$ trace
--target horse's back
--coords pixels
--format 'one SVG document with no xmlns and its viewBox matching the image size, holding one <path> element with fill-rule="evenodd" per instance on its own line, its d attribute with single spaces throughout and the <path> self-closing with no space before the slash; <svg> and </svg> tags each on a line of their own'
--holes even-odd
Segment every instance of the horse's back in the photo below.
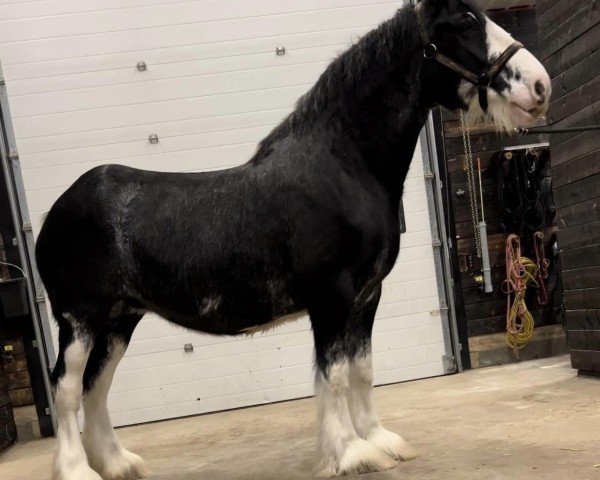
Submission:
<svg viewBox="0 0 600 480">
<path fill-rule="evenodd" d="M 296 309 L 289 284 L 290 265 L 285 263 L 283 220 L 266 201 L 269 196 L 257 192 L 260 188 L 245 166 L 224 171 L 199 174 L 183 174 L 146 171 L 115 165 L 96 168 L 84 174 L 58 199 L 48 214 L 38 238 L 36 253 L 40 273 L 54 308 L 62 312 L 80 307 L 81 303 L 94 303 L 111 312 L 134 304 L 143 309 L 152 310 L 179 324 L 217 333 L 234 333 L 242 318 L 246 327 L 269 321 L 273 315 L 286 314 Z M 265 211 L 257 223 L 260 208 Z"/>
</svg>

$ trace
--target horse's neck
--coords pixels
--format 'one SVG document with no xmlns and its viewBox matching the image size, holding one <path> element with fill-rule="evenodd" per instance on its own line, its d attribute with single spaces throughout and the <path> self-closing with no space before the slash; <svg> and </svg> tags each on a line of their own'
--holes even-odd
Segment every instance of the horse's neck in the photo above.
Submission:
<svg viewBox="0 0 600 480">
<path fill-rule="evenodd" d="M 344 80 L 344 94 L 337 101 L 337 111 L 342 113 L 342 135 L 352 136 L 352 142 L 360 152 L 369 168 L 394 196 L 399 198 L 421 130 L 431 106 L 421 83 L 421 71 L 423 64 L 421 41 L 413 11 L 405 8 L 398 16 L 364 38 L 358 46 L 346 53 L 349 58 L 341 58 L 337 68 L 344 71 L 344 65 L 356 67 L 359 71 L 355 73 L 354 78 Z"/>
<path fill-rule="evenodd" d="M 300 101 L 295 111 L 262 142 L 254 161 L 259 161 L 267 155 L 273 143 L 290 135 L 300 138 L 312 134 L 321 135 L 324 131 L 339 138 L 338 145 L 352 146 L 376 177 L 386 186 L 393 198 L 399 199 L 402 188 L 419 135 L 429 109 L 428 103 L 423 94 L 420 78 L 423 62 L 421 41 L 412 7 L 405 7 L 395 17 L 367 35 L 330 65 L 313 87 Z M 345 161 L 342 155 L 338 161 Z"/>
<path fill-rule="evenodd" d="M 349 109 L 346 128 L 340 134 L 349 136 L 369 169 L 390 192 L 394 198 L 399 200 L 404 182 L 418 141 L 419 135 L 429 112 L 430 106 L 423 96 L 419 79 L 419 72 L 407 69 L 402 75 L 396 74 L 387 83 L 387 87 L 373 93 Z"/>
<path fill-rule="evenodd" d="M 420 86 L 417 80 L 410 79 L 411 86 L 406 91 L 390 90 L 387 95 L 375 96 L 369 99 L 364 105 L 357 107 L 357 111 L 349 120 L 351 134 L 354 143 L 371 171 L 390 189 L 401 192 L 403 183 L 408 171 L 419 136 L 429 111 L 429 106 L 420 99 Z M 369 116 L 366 112 L 372 112 Z"/>
</svg>

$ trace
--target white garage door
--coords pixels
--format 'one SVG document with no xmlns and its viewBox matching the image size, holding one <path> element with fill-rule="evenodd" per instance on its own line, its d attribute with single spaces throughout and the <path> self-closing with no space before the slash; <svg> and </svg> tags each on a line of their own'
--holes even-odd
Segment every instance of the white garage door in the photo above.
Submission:
<svg viewBox="0 0 600 480">
<path fill-rule="evenodd" d="M 117 163 L 154 170 L 198 171 L 230 167 L 250 159 L 259 140 L 288 113 L 298 97 L 308 89 L 332 58 L 374 25 L 392 15 L 403 2 L 374 0 L 53 0 L 0 0 L 0 58 L 3 63 L 34 231 L 38 232 L 42 217 L 59 195 L 83 172 L 102 163 Z M 251 339 L 210 337 L 175 327 L 156 317 L 147 316 L 140 325 L 117 375 L 110 396 L 110 410 L 116 425 L 125 425 L 312 395 L 312 340 L 307 319 Z M 405 204 L 407 228 L 397 266 L 386 282 L 374 336 L 375 381 L 380 384 L 443 374 L 444 347 L 422 166 L 419 147 L 406 183 Z M 274 55 L 278 45 L 287 48 L 286 56 Z M 147 141 L 151 133 L 159 136 L 158 145 Z M 148 69 L 139 72 L 135 64 L 144 61 Z M 185 344 L 193 344 L 193 352 L 184 352 Z"/>
</svg>

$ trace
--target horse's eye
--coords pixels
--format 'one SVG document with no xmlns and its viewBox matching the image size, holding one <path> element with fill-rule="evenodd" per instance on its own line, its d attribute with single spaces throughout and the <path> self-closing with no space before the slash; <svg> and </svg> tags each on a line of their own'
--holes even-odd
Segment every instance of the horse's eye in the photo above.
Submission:
<svg viewBox="0 0 600 480">
<path fill-rule="evenodd" d="M 478 20 L 476 16 L 472 12 L 468 12 L 461 20 L 458 26 L 459 30 L 462 31 L 466 31 L 470 30 L 476 26 L 478 22 Z"/>
</svg>

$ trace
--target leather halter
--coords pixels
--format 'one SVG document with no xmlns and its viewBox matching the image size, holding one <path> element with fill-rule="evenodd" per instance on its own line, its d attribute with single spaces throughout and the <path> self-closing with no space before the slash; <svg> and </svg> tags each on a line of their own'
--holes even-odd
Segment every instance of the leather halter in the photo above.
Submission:
<svg viewBox="0 0 600 480">
<path fill-rule="evenodd" d="M 497 60 L 481 73 L 479 74 L 474 73 L 440 52 L 435 43 L 432 42 L 426 30 L 423 17 L 421 13 L 422 5 L 420 2 L 415 8 L 421 38 L 425 46 L 423 52 L 424 58 L 428 60 L 435 60 L 477 87 L 479 92 L 479 102 L 483 112 L 487 111 L 488 105 L 488 88 L 492 88 L 492 84 L 510 59 L 522 48 L 524 48 L 523 44 L 517 41 L 513 43 L 499 56 Z"/>
</svg>

